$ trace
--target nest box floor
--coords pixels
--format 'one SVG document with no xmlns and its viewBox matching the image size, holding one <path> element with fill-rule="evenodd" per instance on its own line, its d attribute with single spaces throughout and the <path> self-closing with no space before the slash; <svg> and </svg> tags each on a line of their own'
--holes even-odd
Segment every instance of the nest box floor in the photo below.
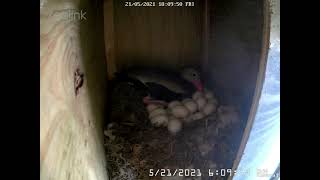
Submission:
<svg viewBox="0 0 320 180">
<path fill-rule="evenodd" d="M 239 130 L 235 124 L 231 127 L 217 128 L 221 122 L 217 122 L 217 117 L 213 116 L 185 125 L 181 131 L 175 135 L 171 135 L 166 128 L 156 128 L 151 125 L 148 120 L 139 122 L 142 124 L 113 124 L 113 126 L 105 129 L 105 143 L 108 171 L 112 179 L 162 179 L 159 175 L 156 177 L 149 177 L 149 173 L 150 169 L 173 169 L 200 169 L 201 177 L 188 177 L 191 179 L 228 179 L 221 177 L 208 177 L 209 169 L 232 168 L 232 163 L 235 158 L 239 142 Z M 132 113 L 130 116 L 133 117 Z"/>
</svg>

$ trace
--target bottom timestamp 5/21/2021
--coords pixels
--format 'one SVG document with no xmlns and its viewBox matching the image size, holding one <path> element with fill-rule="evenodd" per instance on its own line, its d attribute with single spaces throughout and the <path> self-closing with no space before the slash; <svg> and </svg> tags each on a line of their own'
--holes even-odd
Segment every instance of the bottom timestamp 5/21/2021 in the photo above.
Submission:
<svg viewBox="0 0 320 180">
<path fill-rule="evenodd" d="M 190 7 L 195 6 L 195 3 L 192 1 L 185 2 L 179 1 L 162 1 L 155 3 L 157 2 L 149 1 L 126 1 L 124 4 L 125 7 L 181 7 L 185 6 L 186 7 Z"/>
<path fill-rule="evenodd" d="M 188 176 L 193 177 L 202 176 L 200 169 L 149 169 L 149 176 L 159 176 L 163 177 L 168 176 L 168 177 L 173 176 Z M 219 176 L 223 177 L 228 176 L 234 176 L 236 172 L 231 169 L 218 169 L 220 170 L 214 169 L 209 169 L 207 172 L 209 177 L 215 176 Z"/>
<path fill-rule="evenodd" d="M 190 176 L 192 177 L 201 176 L 201 174 L 200 169 L 149 169 L 149 176 L 159 176 L 163 177 L 178 176 Z"/>
</svg>

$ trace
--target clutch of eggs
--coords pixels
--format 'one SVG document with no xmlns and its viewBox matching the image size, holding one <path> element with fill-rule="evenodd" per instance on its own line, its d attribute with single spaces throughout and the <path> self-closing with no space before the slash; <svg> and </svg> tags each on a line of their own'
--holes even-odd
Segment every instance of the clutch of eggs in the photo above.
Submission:
<svg viewBox="0 0 320 180">
<path fill-rule="evenodd" d="M 184 100 L 183 99 L 182 104 L 190 111 L 188 112 L 193 113 L 197 111 L 198 109 L 198 104 L 193 100 L 189 98 L 188 98 Z"/>
<path fill-rule="evenodd" d="M 194 93 L 192 97 L 194 101 L 198 104 L 198 110 L 202 112 L 206 115 L 208 115 L 216 111 L 218 103 L 212 92 L 208 90 L 205 90 L 205 92 L 200 92 L 198 91 Z"/>
<path fill-rule="evenodd" d="M 149 104 L 147 107 L 147 109 L 149 113 L 149 117 L 151 124 L 155 126 L 156 127 L 167 126 L 168 122 L 168 116 L 167 112 L 162 106 L 158 106 L 153 104 Z"/>
<path fill-rule="evenodd" d="M 166 115 L 167 113 L 168 112 L 164 109 L 160 107 L 159 107 L 155 109 L 149 113 L 149 118 L 151 119 L 156 116 L 161 115 Z"/>
<path fill-rule="evenodd" d="M 180 131 L 182 127 L 182 123 L 187 123 L 198 120 L 202 119 L 209 115 L 217 110 L 218 103 L 212 92 L 206 90 L 203 92 L 198 91 L 193 94 L 192 98 L 187 98 L 182 101 L 173 101 L 168 104 L 168 109 L 164 109 L 164 107 L 160 105 L 156 104 L 150 104 L 146 107 L 149 114 L 151 124 L 157 127 L 163 127 L 167 126 L 169 132 L 174 134 Z M 221 119 L 229 119 L 223 116 Z"/>
<path fill-rule="evenodd" d="M 156 116 L 150 119 L 152 125 L 154 125 L 156 127 L 164 127 L 168 125 L 168 116 L 166 115 L 160 115 Z"/>
<path fill-rule="evenodd" d="M 170 113 L 176 118 L 185 118 L 190 114 L 189 110 L 180 102 L 178 101 L 174 101 L 170 103 L 169 102 L 168 108 Z"/>
</svg>

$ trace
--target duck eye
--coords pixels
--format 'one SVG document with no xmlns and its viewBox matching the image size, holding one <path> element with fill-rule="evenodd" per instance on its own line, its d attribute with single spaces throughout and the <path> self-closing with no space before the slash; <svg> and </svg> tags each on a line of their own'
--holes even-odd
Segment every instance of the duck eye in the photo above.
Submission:
<svg viewBox="0 0 320 180">
<path fill-rule="evenodd" d="M 195 75 L 197 74 L 193 73 L 193 77 L 197 76 Z"/>
</svg>

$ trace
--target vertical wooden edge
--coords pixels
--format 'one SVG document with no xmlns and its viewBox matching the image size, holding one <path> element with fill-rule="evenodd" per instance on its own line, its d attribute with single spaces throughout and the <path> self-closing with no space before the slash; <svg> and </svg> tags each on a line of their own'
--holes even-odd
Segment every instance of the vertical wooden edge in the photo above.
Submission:
<svg viewBox="0 0 320 180">
<path fill-rule="evenodd" d="M 209 62 L 208 63 L 208 58 L 209 34 L 209 20 L 210 16 L 209 11 L 209 5 L 208 0 L 205 0 L 204 3 L 204 12 L 203 17 L 204 15 L 203 30 L 203 57 L 202 66 L 202 70 L 207 69 L 203 67 L 207 67 Z"/>
<path fill-rule="evenodd" d="M 246 146 L 254 121 L 255 117 L 258 107 L 264 82 L 266 69 L 268 55 L 270 36 L 270 11 L 270 4 L 269 0 L 264 0 L 263 9 L 263 21 L 262 47 L 260 60 L 258 76 L 256 81 L 256 85 L 253 99 L 250 111 L 248 118 L 246 127 L 244 131 L 240 146 L 238 150 L 236 158 L 233 164 L 232 171 L 233 172 L 237 169 Z M 228 180 L 234 179 L 233 178 L 233 176 L 229 176 Z"/>
<path fill-rule="evenodd" d="M 115 42 L 114 19 L 114 9 L 113 4 L 114 4 L 113 0 L 104 0 L 103 5 L 104 24 L 104 28 L 105 46 L 105 50 L 107 65 L 107 70 L 108 78 L 111 79 L 116 71 L 115 51 Z"/>
</svg>

